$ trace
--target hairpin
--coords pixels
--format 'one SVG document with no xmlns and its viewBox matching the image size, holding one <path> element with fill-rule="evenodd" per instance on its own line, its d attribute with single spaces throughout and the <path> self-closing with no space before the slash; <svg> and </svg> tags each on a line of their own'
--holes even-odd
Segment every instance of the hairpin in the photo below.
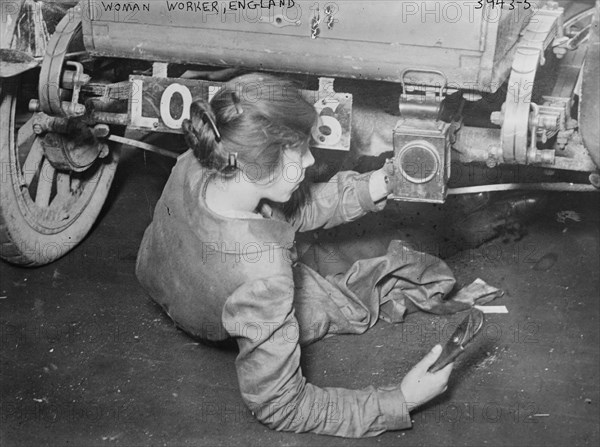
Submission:
<svg viewBox="0 0 600 447">
<path fill-rule="evenodd" d="M 238 95 L 236 92 L 232 92 L 231 95 L 232 101 L 235 107 L 236 111 L 238 115 L 243 113 L 243 109 L 240 104 L 240 100 Z"/>
<path fill-rule="evenodd" d="M 237 168 L 237 159 L 238 153 L 236 152 L 232 152 L 234 153 L 229 153 L 228 158 L 228 167 L 233 168 Z"/>
<path fill-rule="evenodd" d="M 206 112 L 204 112 L 202 117 L 202 121 L 205 123 L 209 123 L 215 135 L 215 138 L 217 142 L 221 142 L 221 135 L 216 125 L 216 124 L 210 115 Z"/>
</svg>

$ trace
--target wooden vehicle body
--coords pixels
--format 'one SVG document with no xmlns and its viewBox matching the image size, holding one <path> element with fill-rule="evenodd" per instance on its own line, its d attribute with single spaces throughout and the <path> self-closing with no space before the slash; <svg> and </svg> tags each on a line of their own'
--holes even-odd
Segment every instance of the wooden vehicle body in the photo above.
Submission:
<svg viewBox="0 0 600 447">
<path fill-rule="evenodd" d="M 506 80 L 510 72 L 511 57 L 520 33 L 536 10 L 548 2 L 523 3 L 504 8 L 481 7 L 486 2 L 470 1 L 455 2 L 441 1 L 381 1 L 367 2 L 349 1 L 318 3 L 308 0 L 250 0 L 223 2 L 148 1 L 143 2 L 113 1 L 100 3 L 89 0 L 90 13 L 84 20 L 84 34 L 86 47 L 92 54 L 178 63 L 193 63 L 216 66 L 240 66 L 254 70 L 317 74 L 323 76 L 401 82 L 403 70 L 416 66 L 444 72 L 450 84 L 475 90 L 494 91 Z M 313 38 L 313 17 L 320 17 L 318 38 Z M 324 12 L 328 5 L 332 14 Z"/>
</svg>

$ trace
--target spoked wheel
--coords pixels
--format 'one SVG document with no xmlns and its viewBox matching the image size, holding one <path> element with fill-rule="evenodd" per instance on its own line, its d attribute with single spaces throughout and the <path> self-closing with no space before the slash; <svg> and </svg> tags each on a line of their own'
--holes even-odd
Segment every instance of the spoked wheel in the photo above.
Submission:
<svg viewBox="0 0 600 447">
<path fill-rule="evenodd" d="M 0 185 L 0 257 L 8 262 L 25 266 L 37 266 L 49 263 L 64 255 L 85 237 L 99 214 L 106 198 L 116 170 L 118 159 L 118 150 L 114 147 L 106 158 L 99 158 L 83 172 L 62 171 L 55 169 L 45 155 L 40 138 L 33 131 L 33 115 L 27 111 L 27 97 L 25 85 L 21 86 L 21 78 L 0 79 L 0 163 L 2 179 Z"/>
</svg>

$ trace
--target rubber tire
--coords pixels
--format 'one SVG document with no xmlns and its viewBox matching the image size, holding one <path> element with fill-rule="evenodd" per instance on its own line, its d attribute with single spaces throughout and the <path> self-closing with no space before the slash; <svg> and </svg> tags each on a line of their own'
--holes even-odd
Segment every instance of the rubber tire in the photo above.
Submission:
<svg viewBox="0 0 600 447">
<path fill-rule="evenodd" d="M 15 148 L 15 115 L 14 108 L 19 88 L 19 78 L 0 79 L 0 165 L 2 169 L 2 179 L 0 183 L 0 258 L 12 264 L 30 267 L 45 265 L 65 255 L 86 236 L 100 212 L 106 199 L 115 174 L 119 156 L 119 150 L 116 146 L 105 159 L 99 161 L 98 174 L 86 184 L 86 188 L 92 188 L 78 215 L 68 219 L 64 226 L 54 230 L 39 231 L 30 224 L 35 216 L 30 211 L 23 197 L 16 173 L 17 162 Z"/>
</svg>

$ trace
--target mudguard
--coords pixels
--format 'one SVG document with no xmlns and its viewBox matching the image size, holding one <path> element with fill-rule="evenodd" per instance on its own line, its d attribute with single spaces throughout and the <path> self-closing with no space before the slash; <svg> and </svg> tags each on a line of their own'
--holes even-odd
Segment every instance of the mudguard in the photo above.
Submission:
<svg viewBox="0 0 600 447">
<path fill-rule="evenodd" d="M 0 13 L 2 17 L 2 30 L 0 34 L 0 78 L 5 78 L 15 76 L 40 65 L 43 59 L 48 41 L 58 23 L 72 6 L 78 2 L 47 2 L 28 0 L 0 0 Z"/>
</svg>

